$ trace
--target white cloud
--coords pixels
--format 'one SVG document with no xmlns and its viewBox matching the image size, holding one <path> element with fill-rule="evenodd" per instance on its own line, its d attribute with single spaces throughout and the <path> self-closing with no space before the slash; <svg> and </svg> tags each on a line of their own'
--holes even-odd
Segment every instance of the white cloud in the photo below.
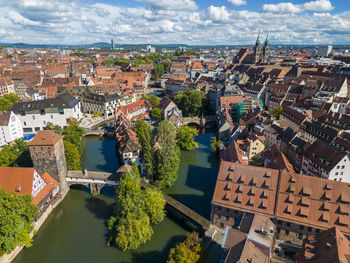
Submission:
<svg viewBox="0 0 350 263">
<path fill-rule="evenodd" d="M 324 12 L 333 10 L 334 8 L 329 0 L 317 0 L 315 1 L 307 2 L 303 4 L 294 4 L 289 2 L 274 4 L 264 4 L 262 8 L 263 12 L 282 13 L 298 13 L 306 11 Z"/>
<path fill-rule="evenodd" d="M 230 19 L 230 15 L 228 11 L 225 6 L 218 7 L 214 6 L 211 5 L 208 9 L 208 18 L 216 22 L 220 22 L 229 21 Z"/>
<path fill-rule="evenodd" d="M 194 10 L 198 9 L 198 7 L 194 0 L 189 0 L 136 0 L 139 2 L 144 2 L 149 4 L 153 7 L 158 9 L 171 10 Z"/>
<path fill-rule="evenodd" d="M 183 10 L 137 7 L 131 8 L 115 5 L 98 3 L 94 4 L 85 0 L 14 0 L 10 1 L 0 0 L 0 13 L 6 15 L 0 16 L 0 26 L 1 42 L 18 42 L 35 43 L 82 44 L 103 41 L 109 42 L 111 38 L 115 38 L 117 43 L 153 43 L 222 44 L 254 44 L 258 32 L 270 33 L 271 43 L 279 44 L 300 43 L 311 44 L 315 42 L 324 44 L 332 42 L 342 44 L 350 42 L 350 11 L 335 14 L 327 12 L 319 13 L 319 10 L 325 10 L 327 5 L 319 5 L 316 12 L 316 5 L 310 6 L 306 5 L 288 5 L 283 9 L 288 10 L 295 8 L 303 9 L 292 12 L 286 11 L 255 12 L 247 10 L 236 10 L 223 6 L 211 6 L 204 10 Z"/>
<path fill-rule="evenodd" d="M 227 0 L 227 2 L 233 5 L 238 6 L 242 6 L 247 4 L 247 1 L 245 0 Z"/>
</svg>

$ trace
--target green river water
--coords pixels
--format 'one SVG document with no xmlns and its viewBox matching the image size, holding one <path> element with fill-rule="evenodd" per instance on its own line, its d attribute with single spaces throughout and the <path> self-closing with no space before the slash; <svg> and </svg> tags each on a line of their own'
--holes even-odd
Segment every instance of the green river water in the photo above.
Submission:
<svg viewBox="0 0 350 263">
<path fill-rule="evenodd" d="M 107 235 L 106 226 L 106 221 L 113 212 L 114 202 L 114 190 L 110 188 L 103 188 L 100 199 L 92 199 L 85 188 L 71 189 L 65 198 L 47 219 L 35 237 L 33 246 L 22 251 L 13 262 L 18 263 L 123 263 L 149 262 L 156 263 L 165 262 L 170 250 L 176 243 L 184 240 L 186 229 L 175 220 L 168 217 L 161 223 L 153 227 L 154 233 L 150 241 L 135 251 L 122 252 L 119 248 L 106 246 Z M 210 203 L 215 185 L 218 168 L 218 164 L 210 149 L 210 138 L 214 135 L 210 130 L 198 136 L 199 150 L 181 153 L 181 166 L 176 184 L 167 192 L 197 212 L 209 219 L 210 211 Z M 85 152 L 82 159 L 83 166 L 89 170 L 113 172 L 119 167 L 115 152 L 115 140 L 93 137 L 88 137 L 84 139 Z"/>
</svg>

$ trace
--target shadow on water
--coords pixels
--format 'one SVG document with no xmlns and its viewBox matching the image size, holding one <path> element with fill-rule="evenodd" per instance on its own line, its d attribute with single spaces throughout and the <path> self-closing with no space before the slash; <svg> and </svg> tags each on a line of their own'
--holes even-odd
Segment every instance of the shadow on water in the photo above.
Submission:
<svg viewBox="0 0 350 263">
<path fill-rule="evenodd" d="M 74 184 L 70 186 L 70 189 L 80 190 L 81 191 L 86 192 L 90 194 L 90 190 L 89 187 L 86 186 L 81 184 Z"/>
<path fill-rule="evenodd" d="M 100 140 L 102 141 L 102 143 L 100 149 L 100 153 L 104 158 L 105 163 L 103 165 L 99 164 L 97 165 L 97 169 L 102 171 L 115 172 L 119 167 L 119 163 L 116 152 L 116 141 L 110 138 L 104 138 Z"/>
<path fill-rule="evenodd" d="M 148 263 L 161 262 L 165 262 L 168 257 L 171 248 L 173 248 L 177 243 L 182 242 L 185 240 L 185 236 L 181 235 L 182 236 L 173 236 L 162 251 L 158 251 L 154 250 L 155 251 L 141 252 L 136 252 L 132 253 L 132 263 Z M 124 262 L 122 263 L 126 263 L 128 262 Z"/>
</svg>

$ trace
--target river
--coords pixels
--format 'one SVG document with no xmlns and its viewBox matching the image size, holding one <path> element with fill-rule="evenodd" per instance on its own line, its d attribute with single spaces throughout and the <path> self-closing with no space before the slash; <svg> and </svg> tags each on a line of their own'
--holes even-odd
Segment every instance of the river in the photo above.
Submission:
<svg viewBox="0 0 350 263">
<path fill-rule="evenodd" d="M 13 262 L 18 263 L 117 263 L 140 262 L 144 263 L 165 262 L 170 250 L 176 243 L 184 240 L 186 230 L 175 221 L 167 216 L 162 223 L 153 227 L 154 233 L 150 241 L 135 251 L 123 252 L 115 247 L 106 247 L 107 238 L 106 221 L 113 212 L 114 200 L 114 190 L 110 188 L 103 189 L 100 199 L 92 199 L 85 188 L 71 189 L 65 198 L 48 218 L 34 238 L 33 246 L 22 251 Z M 210 151 L 210 139 L 213 134 L 210 130 L 198 136 L 199 150 L 181 153 L 181 166 L 176 184 L 167 192 L 197 212 L 208 218 L 210 214 L 210 202 L 215 185 L 218 168 L 217 162 Z M 86 150 L 82 158 L 83 166 L 89 170 L 114 172 L 118 167 L 118 163 L 115 153 L 114 140 L 95 137 L 86 137 L 83 142 Z"/>
</svg>

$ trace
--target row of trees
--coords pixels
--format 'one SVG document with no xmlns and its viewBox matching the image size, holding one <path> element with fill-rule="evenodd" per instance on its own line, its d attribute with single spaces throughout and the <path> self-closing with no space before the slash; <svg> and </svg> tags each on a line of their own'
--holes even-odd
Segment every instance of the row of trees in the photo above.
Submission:
<svg viewBox="0 0 350 263">
<path fill-rule="evenodd" d="M 151 95 L 144 98 L 151 104 L 152 108 L 151 112 L 151 116 L 153 119 L 160 120 L 162 119 L 162 112 L 160 108 L 160 104 L 161 100 L 160 98 L 154 95 Z"/>
<path fill-rule="evenodd" d="M 108 228 L 110 232 L 109 244 L 116 242 L 116 245 L 124 251 L 137 249 L 141 245 L 150 240 L 153 233 L 152 224 L 158 224 L 165 218 L 165 201 L 161 192 L 155 189 L 149 188 L 145 190 L 141 189 L 140 184 L 140 176 L 136 162 L 135 164 L 134 162 L 131 173 L 125 173 L 122 177 L 117 191 L 116 198 L 117 203 L 115 216 L 112 216 L 108 221 Z"/>
<path fill-rule="evenodd" d="M 152 127 L 142 120 L 138 120 L 135 125 L 135 130 L 138 136 L 138 138 L 142 147 L 143 158 L 143 162 L 146 174 L 157 187 L 161 189 L 164 189 L 172 186 L 177 179 L 180 160 L 180 148 L 184 150 L 191 150 L 198 147 L 198 144 L 194 141 L 194 137 L 198 135 L 198 130 L 187 126 L 182 126 L 177 130 L 175 126 L 167 120 L 160 122 L 155 135 L 153 133 Z"/>
<path fill-rule="evenodd" d="M 48 123 L 45 129 L 54 131 L 55 133 L 60 135 L 64 134 L 64 140 L 65 156 L 68 170 L 78 170 L 82 169 L 80 159 L 81 161 L 81 155 L 83 152 L 82 137 L 85 133 L 85 130 L 76 122 L 72 121 L 69 126 L 68 126 L 62 131 L 61 127 L 52 123 Z"/>
<path fill-rule="evenodd" d="M 30 155 L 29 148 L 27 143 L 21 140 L 16 140 L 14 144 L 12 146 L 8 145 L 7 145 L 1 150 L 0 155 L 0 166 L 9 167 L 32 167 L 32 163 Z"/>
<path fill-rule="evenodd" d="M 29 234 L 32 232 L 33 228 L 32 224 L 38 211 L 38 207 L 32 204 L 32 197 L 29 195 L 21 195 L 13 193 L 6 193 L 5 190 L 0 190 L 0 257 L 4 254 L 8 254 L 15 249 L 18 245 L 22 245 L 26 247 L 30 247 L 32 243 L 32 239 Z"/>
<path fill-rule="evenodd" d="M 135 130 L 142 147 L 144 164 L 146 173 L 153 183 L 160 189 L 164 189 L 173 185 L 176 180 L 180 162 L 180 149 L 176 141 L 177 132 L 175 126 L 167 120 L 161 122 L 158 126 L 156 136 L 154 136 L 151 126 L 142 120 L 138 120 L 135 125 Z"/>
<path fill-rule="evenodd" d="M 11 108 L 13 104 L 19 100 L 20 99 L 18 95 L 14 94 L 7 94 L 0 98 L 0 111 L 5 111 Z"/>
</svg>

